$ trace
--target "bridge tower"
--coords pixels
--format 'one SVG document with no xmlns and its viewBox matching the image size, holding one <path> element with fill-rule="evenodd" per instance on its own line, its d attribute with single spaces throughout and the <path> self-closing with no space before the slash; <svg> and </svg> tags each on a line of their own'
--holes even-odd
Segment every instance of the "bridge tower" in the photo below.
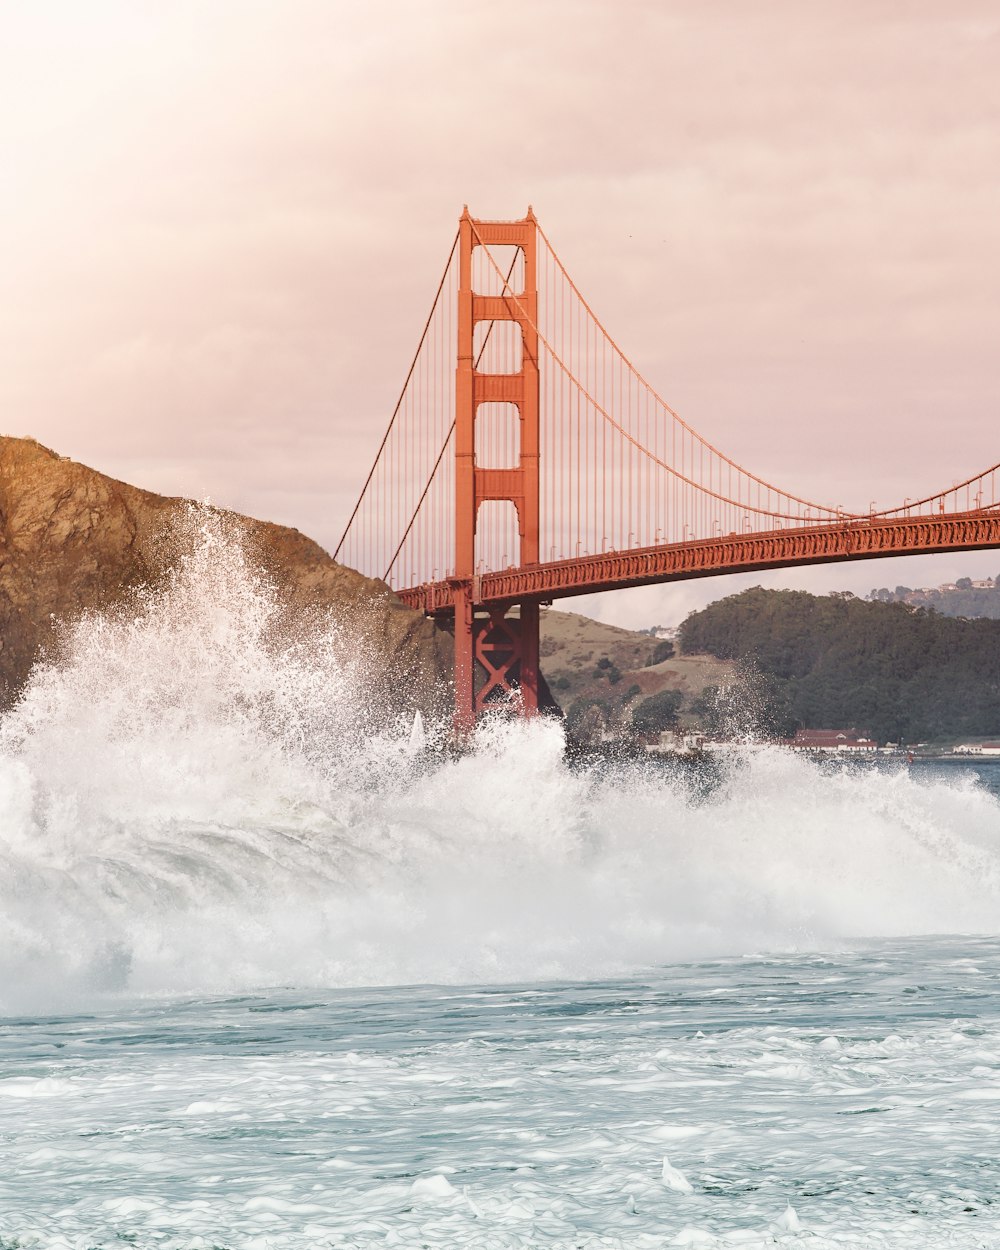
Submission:
<svg viewBox="0 0 1000 1250">
<path fill-rule="evenodd" d="M 475 561 L 475 541 L 480 504 L 490 500 L 509 501 L 515 506 L 520 542 L 519 566 L 536 566 L 539 561 L 539 381 L 538 359 L 537 226 L 531 207 L 523 220 L 502 222 L 473 220 L 465 207 L 459 223 L 459 270 L 455 434 L 455 486 L 454 671 L 456 728 L 466 732 L 474 725 L 477 713 L 494 701 L 517 690 L 526 715 L 538 711 L 539 611 L 538 600 L 480 606 Z M 506 403 L 516 409 L 519 426 L 519 462 L 511 468 L 483 467 L 476 462 L 476 418 L 481 404 Z M 473 252 L 476 247 L 518 247 L 523 255 L 524 291 L 501 286 L 500 294 L 484 294 L 473 291 Z M 520 330 L 521 368 L 515 373 L 481 373 L 475 355 L 476 325 L 514 322 Z M 476 661 L 487 674 L 477 691 Z"/>
</svg>

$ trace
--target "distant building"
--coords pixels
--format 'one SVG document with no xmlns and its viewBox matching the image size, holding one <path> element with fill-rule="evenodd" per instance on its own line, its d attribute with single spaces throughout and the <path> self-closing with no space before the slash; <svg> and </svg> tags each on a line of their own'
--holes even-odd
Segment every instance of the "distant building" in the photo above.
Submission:
<svg viewBox="0 0 1000 1250">
<path fill-rule="evenodd" d="M 956 583 L 945 583 L 936 588 L 932 587 L 914 588 L 901 596 L 904 601 L 910 604 L 919 604 L 940 599 L 943 594 L 956 593 L 962 589 Z M 1000 590 L 1000 579 L 986 578 L 970 581 L 970 588 L 977 590 Z M 877 592 L 873 591 L 868 598 L 877 598 Z"/>
<path fill-rule="evenodd" d="M 955 746 L 952 754 L 971 755 L 994 756 L 1000 756 L 1000 743 L 984 743 L 982 744 L 963 744 Z"/>
<path fill-rule="evenodd" d="M 649 754 L 691 754 L 704 749 L 706 738 L 702 733 L 670 730 L 664 730 L 653 741 L 646 744 L 645 749 Z"/>
<path fill-rule="evenodd" d="M 879 744 L 874 740 L 862 735 L 855 729 L 798 729 L 794 739 L 786 740 L 785 744 L 795 750 L 815 752 L 876 752 Z"/>
</svg>

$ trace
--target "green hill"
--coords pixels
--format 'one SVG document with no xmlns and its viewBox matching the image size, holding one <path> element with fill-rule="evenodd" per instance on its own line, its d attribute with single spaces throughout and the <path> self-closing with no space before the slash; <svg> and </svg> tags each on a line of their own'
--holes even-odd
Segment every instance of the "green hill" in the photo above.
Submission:
<svg viewBox="0 0 1000 1250">
<path fill-rule="evenodd" d="M 646 713 L 658 704 L 647 704 L 647 699 L 662 702 L 665 692 L 673 692 L 674 719 L 683 727 L 702 723 L 698 709 L 709 689 L 730 684 L 735 676 L 735 665 L 706 655 L 676 655 L 674 643 L 645 633 L 618 628 L 578 614 L 547 609 L 541 615 L 541 665 L 551 691 L 572 728 L 587 709 L 597 709 L 601 727 L 627 729 L 635 712 L 646 704 Z"/>
<path fill-rule="evenodd" d="M 804 592 L 754 589 L 718 602 L 688 617 L 679 628 L 679 642 L 682 653 L 707 653 L 756 671 L 761 676 L 778 732 L 791 733 L 798 727 L 814 728 L 856 726 L 882 741 L 922 741 L 1000 735 L 1000 621 L 989 619 L 955 619 L 902 602 L 863 601 L 847 594 L 818 597 Z"/>
</svg>

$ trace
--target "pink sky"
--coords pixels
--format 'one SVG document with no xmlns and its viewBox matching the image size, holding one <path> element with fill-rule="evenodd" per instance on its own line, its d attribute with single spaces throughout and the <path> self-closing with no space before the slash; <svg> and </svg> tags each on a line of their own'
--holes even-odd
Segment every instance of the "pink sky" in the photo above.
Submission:
<svg viewBox="0 0 1000 1250">
<path fill-rule="evenodd" d="M 200 497 L 297 527 L 333 547 L 395 401 L 464 202 L 480 217 L 520 216 L 530 202 L 591 305 L 651 382 L 692 425 L 750 469 L 804 496 L 865 509 L 930 492 L 1000 460 L 1000 88 L 1000 16 L 994 3 L 780 3 L 539 0 L 535 2 L 272 0 L 41 0 L 0 9 L 0 402 L 4 433 L 29 434 L 65 454 L 152 490 Z M 679 620 L 689 608 L 750 583 L 855 589 L 1000 573 L 1000 551 L 699 582 L 576 601 L 576 607 L 628 625 Z"/>
</svg>

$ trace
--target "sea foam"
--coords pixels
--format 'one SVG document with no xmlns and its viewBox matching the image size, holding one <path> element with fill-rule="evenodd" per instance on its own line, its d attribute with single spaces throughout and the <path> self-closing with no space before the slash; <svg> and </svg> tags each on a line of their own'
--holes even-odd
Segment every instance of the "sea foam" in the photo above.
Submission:
<svg viewBox="0 0 1000 1250">
<path fill-rule="evenodd" d="M 708 790 L 694 774 L 647 765 L 570 766 L 558 721 L 487 720 L 465 755 L 450 754 L 442 725 L 376 720 L 370 714 L 375 674 L 353 635 L 328 615 L 301 616 L 291 627 L 274 587 L 216 513 L 193 511 L 180 537 L 185 553 L 165 585 L 137 594 L 120 609 L 64 626 L 57 658 L 37 666 L 18 705 L 0 722 L 0 1010 L 112 994 L 223 992 L 251 986 L 513 981 L 610 975 L 669 961 L 762 950 L 823 948 L 866 936 L 996 931 L 1000 923 L 1000 804 L 970 780 L 926 782 L 904 771 L 828 770 L 776 748 L 734 751 Z"/>
</svg>

